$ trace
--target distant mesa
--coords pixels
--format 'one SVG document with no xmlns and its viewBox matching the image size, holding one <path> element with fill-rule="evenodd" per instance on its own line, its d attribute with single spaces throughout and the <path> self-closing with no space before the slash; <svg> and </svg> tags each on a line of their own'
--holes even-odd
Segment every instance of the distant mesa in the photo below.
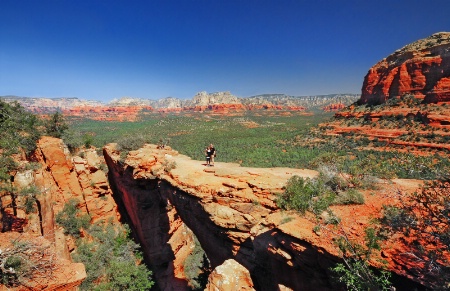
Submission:
<svg viewBox="0 0 450 291">
<path fill-rule="evenodd" d="M 388 99 L 400 97 L 409 94 L 414 95 L 416 98 L 423 99 L 425 103 L 429 103 L 446 102 L 450 101 L 450 32 L 440 32 L 407 45 L 385 58 L 372 67 L 365 77 L 361 97 L 358 104 L 371 104 L 375 105 L 384 103 Z"/>
<path fill-rule="evenodd" d="M 331 112 L 339 111 L 345 108 L 346 106 L 345 104 L 341 103 L 335 103 L 337 104 L 332 104 L 325 106 L 322 108 L 324 111 Z"/>
<path fill-rule="evenodd" d="M 147 114 L 154 113 L 207 112 L 214 114 L 239 114 L 248 111 L 277 111 L 290 112 L 304 112 L 316 109 L 319 110 L 331 104 L 344 104 L 344 107 L 354 103 L 360 96 L 356 94 L 337 94 L 310 96 L 291 96 L 283 94 L 266 94 L 242 98 L 232 95 L 229 91 L 210 93 L 204 91 L 198 93 L 191 99 L 181 99 L 173 97 L 168 97 L 156 100 L 127 97 L 115 99 L 108 103 L 103 103 L 96 101 L 81 100 L 77 98 L 32 98 L 12 96 L 6 96 L 0 97 L 8 102 L 16 101 L 29 110 L 38 114 L 47 114 L 60 111 L 69 116 L 88 119 L 114 121 L 135 121 Z"/>
</svg>

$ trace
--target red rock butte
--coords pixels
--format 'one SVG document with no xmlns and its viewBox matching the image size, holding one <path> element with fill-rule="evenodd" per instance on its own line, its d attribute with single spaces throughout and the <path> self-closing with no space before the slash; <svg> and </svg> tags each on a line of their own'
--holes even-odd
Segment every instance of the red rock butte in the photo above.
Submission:
<svg viewBox="0 0 450 291">
<path fill-rule="evenodd" d="M 365 77 L 362 89 L 362 94 L 359 104 L 371 104 L 375 105 L 383 103 L 388 99 L 398 97 L 409 94 L 413 95 L 417 98 L 424 99 L 425 103 L 450 102 L 450 32 L 440 32 L 412 43 L 396 51 L 376 64 L 369 71 Z"/>
</svg>

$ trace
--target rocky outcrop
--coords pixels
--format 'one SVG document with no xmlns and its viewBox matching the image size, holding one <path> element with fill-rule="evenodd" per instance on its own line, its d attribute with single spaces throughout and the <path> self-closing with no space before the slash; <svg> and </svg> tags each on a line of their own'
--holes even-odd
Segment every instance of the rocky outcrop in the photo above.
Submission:
<svg viewBox="0 0 450 291">
<path fill-rule="evenodd" d="M 323 107 L 322 109 L 323 111 L 332 112 L 339 111 L 345 108 L 347 106 L 342 103 L 339 103 L 335 104 L 331 104 Z"/>
<path fill-rule="evenodd" d="M 423 99 L 425 103 L 450 102 L 450 33 L 446 32 L 440 32 L 432 35 L 424 39 L 419 40 L 404 47 L 398 50 L 372 67 L 365 77 L 363 85 L 361 99 L 357 102 L 360 104 L 380 104 L 389 99 L 409 94 L 413 95 L 417 98 Z"/>
<path fill-rule="evenodd" d="M 436 153 L 447 155 L 450 148 L 448 144 L 450 136 L 450 33 L 443 32 L 434 34 L 429 37 L 410 44 L 398 50 L 372 67 L 366 76 L 363 84 L 361 97 L 355 104 L 341 109 L 335 116 L 334 120 L 328 122 L 321 127 L 327 135 L 346 135 L 360 143 L 362 149 L 373 148 L 380 150 L 411 151 L 421 155 L 431 155 Z"/>
<path fill-rule="evenodd" d="M 43 137 L 38 143 L 34 159 L 43 165 L 42 169 L 36 172 L 35 184 L 40 188 L 44 189 L 53 205 L 51 210 L 57 214 L 70 199 L 76 199 L 80 201 L 84 212 L 90 215 L 93 221 L 100 219 L 118 221 L 118 212 L 110 190 L 106 175 L 100 168 L 101 160 L 94 149 L 87 149 L 84 154 L 85 158 L 77 157 L 71 157 L 62 140 L 50 137 Z M 49 226 L 50 230 L 55 226 Z M 45 216 L 48 214 L 44 213 L 41 215 Z"/>
<path fill-rule="evenodd" d="M 224 291 L 245 290 L 256 290 L 253 288 L 253 284 L 249 271 L 233 259 L 230 259 L 225 261 L 222 265 L 216 267 L 209 277 L 208 283 L 205 290 L 208 291 L 216 291 L 220 290 Z"/>
<path fill-rule="evenodd" d="M 241 103 L 237 97 L 233 95 L 228 91 L 224 92 L 208 93 L 204 91 L 198 93 L 193 97 L 191 101 L 189 101 L 184 105 L 187 106 L 207 106 L 217 104 L 236 104 Z"/>
<path fill-rule="evenodd" d="M 37 270 L 21 280 L 23 288 L 19 286 L 18 290 L 75 290 L 87 276 L 83 263 L 72 263 L 69 251 L 73 249 L 73 241 L 64 235 L 64 231 L 55 222 L 55 215 L 62 210 L 65 203 L 71 199 L 77 199 L 80 203 L 80 209 L 85 213 L 89 214 L 93 223 L 99 220 L 107 220 L 117 223 L 119 218 L 116 204 L 112 197 L 106 175 L 100 168 L 102 157 L 99 157 L 94 149 L 88 149 L 84 151 L 84 158 L 71 156 L 61 140 L 53 137 L 43 137 L 38 141 L 36 150 L 31 158 L 33 162 L 40 165 L 34 169 L 20 171 L 14 174 L 14 186 L 21 190 L 34 185 L 38 190 L 34 197 L 35 203 L 31 214 L 27 214 L 22 208 L 14 209 L 14 206 L 4 209 L 11 225 L 7 227 L 8 232 L 3 233 L 0 237 L 0 248 L 6 253 L 12 241 L 21 242 L 29 248 L 20 252 L 23 257 L 29 255 L 30 265 Z M 17 205 L 23 205 L 25 197 L 17 196 Z M 28 161 L 20 160 L 23 169 L 27 169 Z"/>
<path fill-rule="evenodd" d="M 64 235 L 64 230 L 55 223 L 55 217 L 70 199 L 77 199 L 80 203 L 80 209 L 91 217 L 92 223 L 102 220 L 118 224 L 119 218 L 118 211 L 106 175 L 101 169 L 104 157 L 99 157 L 95 149 L 84 149 L 83 157 L 70 155 L 62 140 L 51 137 L 42 137 L 37 144 L 37 148 L 30 160 L 39 165 L 33 169 L 26 170 L 30 165 L 29 161 L 24 160 L 18 161 L 25 170 L 14 173 L 13 184 L 17 189 L 23 189 L 34 185 L 38 190 L 34 197 L 36 201 L 31 214 L 27 214 L 22 208 L 7 207 L 4 211 L 8 217 L 6 231 L 0 237 L 0 247 L 3 251 L 0 255 L 5 256 L 8 250 L 12 249 L 11 244 L 14 240 L 18 244 L 29 248 L 20 251 L 21 256 L 29 256 L 29 264 L 34 271 L 20 281 L 21 287 L 7 290 L 76 290 L 86 277 L 85 266 L 81 263 L 72 262 L 70 254 L 74 247 L 74 241 Z M 24 197 L 18 196 L 16 205 L 24 205 Z"/>
<path fill-rule="evenodd" d="M 331 280 L 330 267 L 339 261 L 339 252 L 333 241 L 332 232 L 313 232 L 318 220 L 291 213 L 280 211 L 275 202 L 277 193 L 281 193 L 288 179 L 294 175 L 305 177 L 315 177 L 317 172 L 309 170 L 281 168 L 262 169 L 246 168 L 233 164 L 216 162 L 214 167 L 205 167 L 201 161 L 195 161 L 168 148 L 159 149 L 154 145 L 147 145 L 137 151 L 133 151 L 122 161 L 113 143 L 104 148 L 105 158 L 110 169 L 109 176 L 115 195 L 120 196 L 144 251 L 145 257 L 151 265 L 160 288 L 164 290 L 184 290 L 188 287 L 182 275 L 174 273 L 180 263 L 179 254 L 191 240 L 188 229 L 192 230 L 205 252 L 215 272 L 210 276 L 208 288 L 215 290 L 228 290 L 224 281 L 224 289 L 219 288 L 221 278 L 230 278 L 230 284 L 244 280 L 247 287 L 259 290 L 336 290 L 336 285 Z M 384 188 L 379 195 L 366 193 L 366 204 L 349 207 L 333 206 L 333 212 L 340 217 L 343 229 L 347 229 L 350 238 L 360 242 L 364 237 L 364 227 L 374 218 L 379 217 L 383 204 L 388 204 L 392 198 Z M 396 257 L 401 255 L 398 249 L 387 257 L 389 267 L 400 275 L 413 277 L 406 267 L 397 265 Z M 238 270 L 235 274 L 225 274 L 222 267 L 231 264 Z M 251 282 L 243 269 L 237 264 L 249 271 Z M 404 277 L 402 283 L 409 282 Z M 227 261 L 231 259 L 237 263 Z"/>
</svg>

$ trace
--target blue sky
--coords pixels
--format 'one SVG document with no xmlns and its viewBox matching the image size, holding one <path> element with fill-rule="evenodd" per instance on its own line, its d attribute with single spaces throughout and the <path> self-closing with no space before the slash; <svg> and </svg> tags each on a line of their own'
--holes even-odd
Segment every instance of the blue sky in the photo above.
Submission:
<svg viewBox="0 0 450 291">
<path fill-rule="evenodd" d="M 0 0 L 0 95 L 13 95 L 35 97 L 78 97 L 84 99 L 107 101 L 125 96 L 154 99 L 166 97 L 190 98 L 200 91 L 229 91 L 236 96 L 243 97 L 266 93 L 283 93 L 293 95 L 312 95 L 336 93 L 360 93 L 364 76 L 372 65 L 402 46 L 440 31 L 450 31 L 450 0 L 421 1 L 415 0 L 402 1 L 384 0 L 323 1 L 257 0 L 187 0 L 141 1 L 91 0 L 87 1 L 49 0 Z"/>
</svg>

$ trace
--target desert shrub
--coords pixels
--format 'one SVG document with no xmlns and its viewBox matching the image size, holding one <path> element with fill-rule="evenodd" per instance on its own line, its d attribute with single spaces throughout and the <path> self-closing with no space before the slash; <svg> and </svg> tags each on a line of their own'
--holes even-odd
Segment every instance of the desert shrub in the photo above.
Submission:
<svg viewBox="0 0 450 291">
<path fill-rule="evenodd" d="M 90 148 L 93 144 L 94 139 L 92 135 L 90 134 L 84 134 L 83 137 L 83 144 L 85 147 L 86 148 Z"/>
<path fill-rule="evenodd" d="M 48 259 L 49 253 L 49 246 L 47 245 L 37 244 L 31 241 L 22 240 L 19 238 L 11 242 L 11 247 L 3 248 L 0 254 L 0 274 L 1 284 L 9 290 L 9 288 L 23 286 L 30 286 L 34 280 L 39 280 L 43 277 L 48 276 L 52 276 L 52 272 L 54 272 L 55 266 L 53 260 Z"/>
<path fill-rule="evenodd" d="M 329 209 L 327 209 L 326 213 L 325 211 L 324 221 L 322 221 L 326 224 L 338 225 L 340 223 L 341 219 L 337 216 Z M 314 232 L 314 229 L 313 230 Z"/>
<path fill-rule="evenodd" d="M 0 149 L 2 149 L 2 155 L 8 156 L 22 150 L 27 154 L 31 153 L 36 147 L 36 142 L 41 135 L 41 131 L 38 129 L 41 123 L 37 116 L 25 111 L 25 110 L 20 104 L 16 102 L 9 104 L 1 100 L 0 101 L 0 127 L 2 130 L 2 134 L 0 137 Z"/>
<path fill-rule="evenodd" d="M 36 197 L 40 192 L 40 190 L 34 185 L 24 188 L 19 191 L 19 197 L 23 200 L 22 204 L 25 211 L 28 214 L 36 211 L 36 201 L 37 201 Z"/>
<path fill-rule="evenodd" d="M 140 148 L 147 142 L 146 138 L 142 135 L 139 134 L 135 135 L 126 135 L 122 137 L 117 141 L 117 145 L 116 149 L 120 151 L 126 151 L 126 152 L 139 149 Z"/>
<path fill-rule="evenodd" d="M 374 250 L 380 250 L 380 240 L 384 239 L 378 229 L 370 227 L 365 230 L 365 244 L 361 245 L 355 242 L 351 241 L 345 233 L 338 237 L 335 241 L 341 253 L 344 263 L 339 263 L 334 267 L 330 269 L 335 275 L 338 282 L 345 284 L 348 290 L 358 291 L 363 290 L 381 290 L 385 291 L 392 290 L 390 279 L 391 274 L 383 269 L 379 270 L 374 270 L 370 267 L 369 260 L 370 262 Z"/>
<path fill-rule="evenodd" d="M 348 191 L 338 193 L 334 201 L 334 204 L 345 204 L 343 205 L 350 204 L 364 204 L 365 200 L 363 194 L 357 190 L 353 188 L 351 188 L 347 190 Z"/>
<path fill-rule="evenodd" d="M 185 259 L 184 264 L 184 269 L 186 277 L 190 286 L 194 290 L 204 290 L 206 286 L 207 281 L 210 271 L 211 273 L 210 265 L 209 261 L 197 238 L 194 235 L 194 248 L 190 255 Z"/>
<path fill-rule="evenodd" d="M 405 235 L 409 235 L 411 228 L 415 223 L 414 216 L 410 214 L 404 209 L 400 207 L 396 206 L 388 205 L 383 205 L 383 216 L 381 221 L 384 225 L 388 225 L 392 230 L 397 231 L 402 231 Z"/>
<path fill-rule="evenodd" d="M 383 225 L 393 233 L 399 232 L 410 239 L 406 240 L 408 251 L 412 256 L 415 263 L 414 271 L 421 276 L 430 276 L 435 279 L 435 282 L 431 282 L 433 289 L 438 289 L 447 290 L 450 283 L 450 262 L 447 255 L 450 248 L 450 179 L 447 175 L 440 179 L 426 183 L 420 190 L 409 196 L 403 197 L 399 206 L 385 206 L 383 210 L 383 217 L 382 221 Z"/>
<path fill-rule="evenodd" d="M 69 129 L 69 128 L 63 115 L 59 112 L 55 112 L 55 113 L 51 115 L 49 120 L 47 120 L 44 124 L 46 132 L 49 135 L 58 138 L 62 138 L 63 135 L 65 131 Z"/>
<path fill-rule="evenodd" d="M 416 107 L 422 103 L 422 100 L 417 98 L 413 95 L 408 94 L 401 97 L 402 101 L 409 107 L 411 108 Z"/>
<path fill-rule="evenodd" d="M 130 237 L 130 230 L 127 225 L 119 226 L 114 226 L 109 223 L 98 223 L 91 226 L 87 231 L 93 239 L 77 239 L 77 251 L 72 255 L 74 261 L 84 263 L 86 269 L 87 277 L 80 286 L 82 290 L 148 290 L 152 287 L 154 283 L 151 278 L 152 273 L 142 262 L 142 255 L 139 251 L 139 246 Z"/>
<path fill-rule="evenodd" d="M 388 106 L 393 106 L 393 107 L 397 106 L 401 104 L 401 99 L 399 98 L 393 97 L 395 98 L 391 98 L 386 101 L 385 105 Z"/>
<path fill-rule="evenodd" d="M 24 170 L 22 166 L 14 160 L 24 154 L 29 155 L 36 149 L 36 142 L 41 135 L 39 128 L 41 123 L 39 119 L 34 115 L 25 111 L 23 107 L 17 102 L 10 104 L 0 100 L 0 127 L 1 131 L 0 140 L 0 231 L 6 231 L 10 226 L 5 223 L 3 214 L 6 207 L 12 207 L 15 215 L 18 206 L 17 202 L 18 192 L 13 186 L 12 182 L 14 176 L 13 172 Z M 7 196 L 11 199 L 4 199 L 2 198 Z M 19 154 L 18 156 L 14 157 L 15 154 Z"/>
<path fill-rule="evenodd" d="M 74 154 L 77 150 L 83 146 L 83 141 L 82 134 L 79 132 L 72 129 L 71 129 L 64 131 L 61 137 L 71 153 Z"/>
<path fill-rule="evenodd" d="M 79 237 L 81 229 L 86 229 L 89 227 L 90 219 L 89 215 L 85 214 L 84 215 L 79 212 L 81 212 L 78 207 L 79 205 L 79 200 L 72 198 L 65 204 L 63 210 L 56 215 L 56 222 L 63 227 L 66 234 L 69 234 L 75 237 Z"/>
<path fill-rule="evenodd" d="M 327 172 L 326 167 L 321 167 L 317 170 L 319 170 L 319 179 L 321 179 L 324 183 L 327 186 L 335 193 L 347 190 L 349 186 L 349 185 L 348 181 L 343 178 L 339 172 L 328 171 Z"/>
<path fill-rule="evenodd" d="M 108 173 L 109 169 L 106 163 L 102 162 L 99 166 L 100 170 L 106 173 Z"/>
<path fill-rule="evenodd" d="M 316 213 L 320 213 L 328 207 L 334 199 L 334 193 L 327 187 L 325 185 L 321 179 L 314 179 L 304 178 L 297 176 L 293 176 L 288 181 L 284 192 L 277 197 L 276 203 L 280 208 L 288 210 L 295 210 L 304 213 L 308 210 Z"/>
</svg>

